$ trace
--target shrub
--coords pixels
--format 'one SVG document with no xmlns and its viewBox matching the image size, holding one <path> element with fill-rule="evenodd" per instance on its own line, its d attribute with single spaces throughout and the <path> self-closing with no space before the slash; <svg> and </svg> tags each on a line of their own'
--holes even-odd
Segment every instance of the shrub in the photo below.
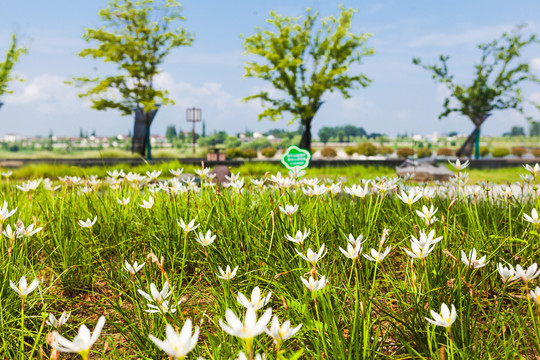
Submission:
<svg viewBox="0 0 540 360">
<path fill-rule="evenodd" d="M 266 147 L 261 150 L 261 155 L 267 158 L 271 158 L 274 157 L 277 151 L 274 147 Z"/>
<path fill-rule="evenodd" d="M 269 140 L 265 138 L 257 138 L 259 139 L 254 139 L 248 142 L 243 144 L 241 147 L 243 149 L 248 149 L 246 148 L 257 150 L 261 150 L 262 148 L 271 147 L 271 144 Z"/>
<path fill-rule="evenodd" d="M 325 158 L 333 158 L 337 156 L 337 151 L 332 147 L 324 147 L 321 151 L 321 156 Z"/>
<path fill-rule="evenodd" d="M 446 147 L 442 147 L 438 149 L 436 153 L 439 156 L 453 156 L 454 152 L 450 148 Z"/>
<path fill-rule="evenodd" d="M 345 152 L 348 156 L 352 156 L 356 151 L 357 153 L 357 147 L 350 146 L 346 146 L 344 150 Z"/>
<path fill-rule="evenodd" d="M 535 148 L 537 149 L 534 149 L 531 151 L 534 157 L 536 158 L 540 157 L 540 148 Z"/>
<path fill-rule="evenodd" d="M 360 144 L 358 147 L 358 153 L 361 155 L 369 156 L 373 156 L 377 154 L 377 148 L 374 144 L 367 142 L 366 143 Z"/>
<path fill-rule="evenodd" d="M 386 146 L 382 146 L 378 148 L 378 153 L 382 155 L 390 155 L 394 153 L 394 149 L 392 147 Z"/>
<path fill-rule="evenodd" d="M 485 157 L 489 155 L 490 153 L 490 149 L 486 146 L 480 146 L 479 149 L 479 154 L 481 157 Z"/>
<path fill-rule="evenodd" d="M 410 156 L 414 155 L 414 151 L 412 148 L 408 147 L 401 147 L 397 149 L 396 153 L 399 158 L 403 158 L 405 159 L 409 157 Z"/>
<path fill-rule="evenodd" d="M 256 150 L 248 148 L 249 149 L 246 149 L 242 150 L 242 156 L 243 158 L 250 159 L 257 158 L 257 154 L 258 155 Z"/>
<path fill-rule="evenodd" d="M 426 158 L 431 156 L 432 155 L 432 151 L 430 149 L 426 148 L 419 148 L 416 153 L 418 158 Z"/>
<path fill-rule="evenodd" d="M 243 156 L 243 152 L 240 148 L 236 147 L 232 147 L 232 148 L 227 149 L 225 153 L 226 154 L 226 158 L 231 159 L 237 158 L 241 158 Z"/>
<path fill-rule="evenodd" d="M 510 154 L 510 152 L 508 148 L 504 147 L 499 147 L 492 150 L 492 156 L 496 158 L 501 158 L 506 156 Z"/>
<path fill-rule="evenodd" d="M 513 147 L 511 151 L 512 155 L 516 156 L 519 158 L 520 158 L 524 155 L 528 153 L 528 150 L 524 147 Z"/>
</svg>

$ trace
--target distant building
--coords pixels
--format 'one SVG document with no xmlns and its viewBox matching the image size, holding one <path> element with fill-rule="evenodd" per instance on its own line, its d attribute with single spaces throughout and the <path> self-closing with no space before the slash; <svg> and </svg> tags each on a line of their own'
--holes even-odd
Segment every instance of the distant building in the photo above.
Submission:
<svg viewBox="0 0 540 360">
<path fill-rule="evenodd" d="M 21 140 L 21 139 L 20 135 L 13 133 L 12 133 L 5 135 L 3 138 L 3 142 L 13 143 L 17 141 Z"/>
</svg>

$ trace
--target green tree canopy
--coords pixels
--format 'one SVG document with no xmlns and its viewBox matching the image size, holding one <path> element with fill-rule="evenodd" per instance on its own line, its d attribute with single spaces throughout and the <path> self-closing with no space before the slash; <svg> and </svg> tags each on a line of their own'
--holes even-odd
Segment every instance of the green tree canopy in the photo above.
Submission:
<svg viewBox="0 0 540 360">
<path fill-rule="evenodd" d="M 160 70 L 160 66 L 173 48 L 190 45 L 194 38 L 179 23 L 185 19 L 181 14 L 182 6 L 176 0 L 163 0 L 159 1 L 147 0 L 111 0 L 105 9 L 100 10 L 99 14 L 104 25 L 98 29 L 86 29 L 83 38 L 88 42 L 96 45 L 80 51 L 79 56 L 99 59 L 106 63 L 113 63 L 117 65 L 118 74 L 95 78 L 83 77 L 74 78 L 74 83 L 79 86 L 83 86 L 85 91 L 78 96 L 88 98 L 91 102 L 91 107 L 98 110 L 117 109 L 124 115 L 138 114 L 142 126 L 135 125 L 133 146 L 132 150 L 144 156 L 146 148 L 150 151 L 149 132 L 150 125 L 159 105 L 167 105 L 172 103 L 167 91 L 155 89 L 154 81 Z M 142 132 L 144 143 L 139 142 Z"/>
<path fill-rule="evenodd" d="M 370 33 L 355 34 L 351 32 L 351 23 L 355 10 L 340 7 L 341 13 L 339 18 L 332 16 L 318 20 L 318 13 L 308 9 L 305 18 L 284 16 L 274 12 L 270 13 L 269 23 L 274 31 L 257 28 L 255 34 L 244 38 L 245 54 L 257 57 L 258 61 L 246 61 L 245 66 L 245 76 L 259 78 L 269 81 L 277 91 L 275 95 L 265 91 L 246 97 L 244 101 L 261 100 L 265 110 L 259 114 L 259 120 L 267 118 L 275 121 L 283 118 L 285 112 L 292 116 L 291 122 L 299 120 L 305 129 L 299 146 L 310 151 L 311 145 L 311 122 L 322 103 L 324 93 L 338 91 L 346 98 L 350 97 L 350 90 L 359 86 L 364 87 L 371 82 L 364 74 L 352 74 L 350 70 L 351 65 L 359 63 L 362 57 L 374 54 L 374 49 L 363 46 L 371 35 Z"/>
<path fill-rule="evenodd" d="M 8 50 L 7 49 L 4 61 L 0 62 L 0 97 L 5 94 L 12 93 L 8 88 L 8 83 L 14 79 L 12 75 L 12 70 L 14 66 L 17 62 L 19 58 L 19 56 L 27 52 L 26 48 L 17 46 L 17 38 L 15 34 L 12 35 L 11 45 Z"/>
<path fill-rule="evenodd" d="M 467 116 L 475 126 L 475 132 L 470 137 L 479 138 L 480 127 L 488 117 L 498 110 L 514 109 L 523 113 L 521 89 L 517 86 L 524 80 L 533 80 L 528 63 L 517 61 L 522 48 L 537 41 L 534 34 L 523 40 L 520 26 L 511 33 L 504 33 L 500 38 L 486 44 L 477 45 L 482 53 L 480 63 L 474 66 L 475 70 L 473 82 L 469 85 L 459 85 L 448 71 L 447 62 L 450 56 L 440 55 L 440 65 L 423 65 L 419 58 L 414 58 L 413 63 L 422 67 L 432 73 L 433 79 L 444 84 L 450 90 L 450 95 L 445 99 L 443 112 L 439 116 L 439 120 L 455 112 Z M 476 149 L 478 154 L 478 141 L 476 141 Z"/>
</svg>

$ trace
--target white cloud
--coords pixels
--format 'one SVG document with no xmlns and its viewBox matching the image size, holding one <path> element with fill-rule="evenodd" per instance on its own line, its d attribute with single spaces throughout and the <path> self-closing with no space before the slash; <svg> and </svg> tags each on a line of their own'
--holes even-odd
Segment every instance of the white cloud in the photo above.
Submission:
<svg viewBox="0 0 540 360">
<path fill-rule="evenodd" d="M 457 33 L 435 33 L 422 36 L 406 44 L 408 47 L 424 47 L 428 46 L 445 47 L 468 45 L 475 45 L 484 42 L 493 40 L 494 36 L 498 36 L 504 32 L 512 30 L 515 27 L 511 25 L 499 25 L 487 27 L 466 29 Z"/>
<path fill-rule="evenodd" d="M 66 104 L 78 101 L 77 94 L 77 90 L 64 82 L 66 79 L 58 75 L 44 74 L 20 83 L 13 83 L 12 86 L 14 93 L 6 96 L 6 102 L 17 104 L 34 104 L 32 105 L 47 103 L 48 105 L 55 104 Z M 51 110 L 47 106 L 46 111 Z"/>
<path fill-rule="evenodd" d="M 375 106 L 373 102 L 364 98 L 361 96 L 356 96 L 351 98 L 342 100 L 341 103 L 342 116 L 347 119 L 358 119 L 362 115 L 373 112 L 375 108 Z"/>
<path fill-rule="evenodd" d="M 533 92 L 528 98 L 528 100 L 535 103 L 540 104 L 540 92 Z"/>
<path fill-rule="evenodd" d="M 540 58 L 533 58 L 531 61 L 530 66 L 533 71 L 536 72 L 540 73 Z"/>
</svg>

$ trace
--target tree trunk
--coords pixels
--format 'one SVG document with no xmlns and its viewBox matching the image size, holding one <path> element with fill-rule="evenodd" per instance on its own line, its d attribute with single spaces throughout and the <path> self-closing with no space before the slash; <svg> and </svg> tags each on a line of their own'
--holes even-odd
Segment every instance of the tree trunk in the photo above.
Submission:
<svg viewBox="0 0 540 360">
<path fill-rule="evenodd" d="M 152 123 L 159 108 L 159 103 L 155 109 L 147 112 L 142 108 L 135 108 L 135 119 L 133 135 L 132 140 L 132 152 L 137 153 L 143 157 L 147 155 L 147 160 L 151 160 L 150 128 L 151 123 Z"/>
<path fill-rule="evenodd" d="M 146 145 L 147 127 L 144 120 L 146 116 L 144 110 L 140 108 L 135 108 L 135 116 L 134 129 L 132 139 L 132 152 L 138 154 L 142 157 L 146 156 Z"/>
<path fill-rule="evenodd" d="M 299 146 L 299 147 L 308 151 L 311 153 L 311 122 L 313 118 L 313 117 L 309 118 L 303 119 L 302 120 L 301 122 L 304 127 L 304 132 L 301 139 Z"/>
</svg>

